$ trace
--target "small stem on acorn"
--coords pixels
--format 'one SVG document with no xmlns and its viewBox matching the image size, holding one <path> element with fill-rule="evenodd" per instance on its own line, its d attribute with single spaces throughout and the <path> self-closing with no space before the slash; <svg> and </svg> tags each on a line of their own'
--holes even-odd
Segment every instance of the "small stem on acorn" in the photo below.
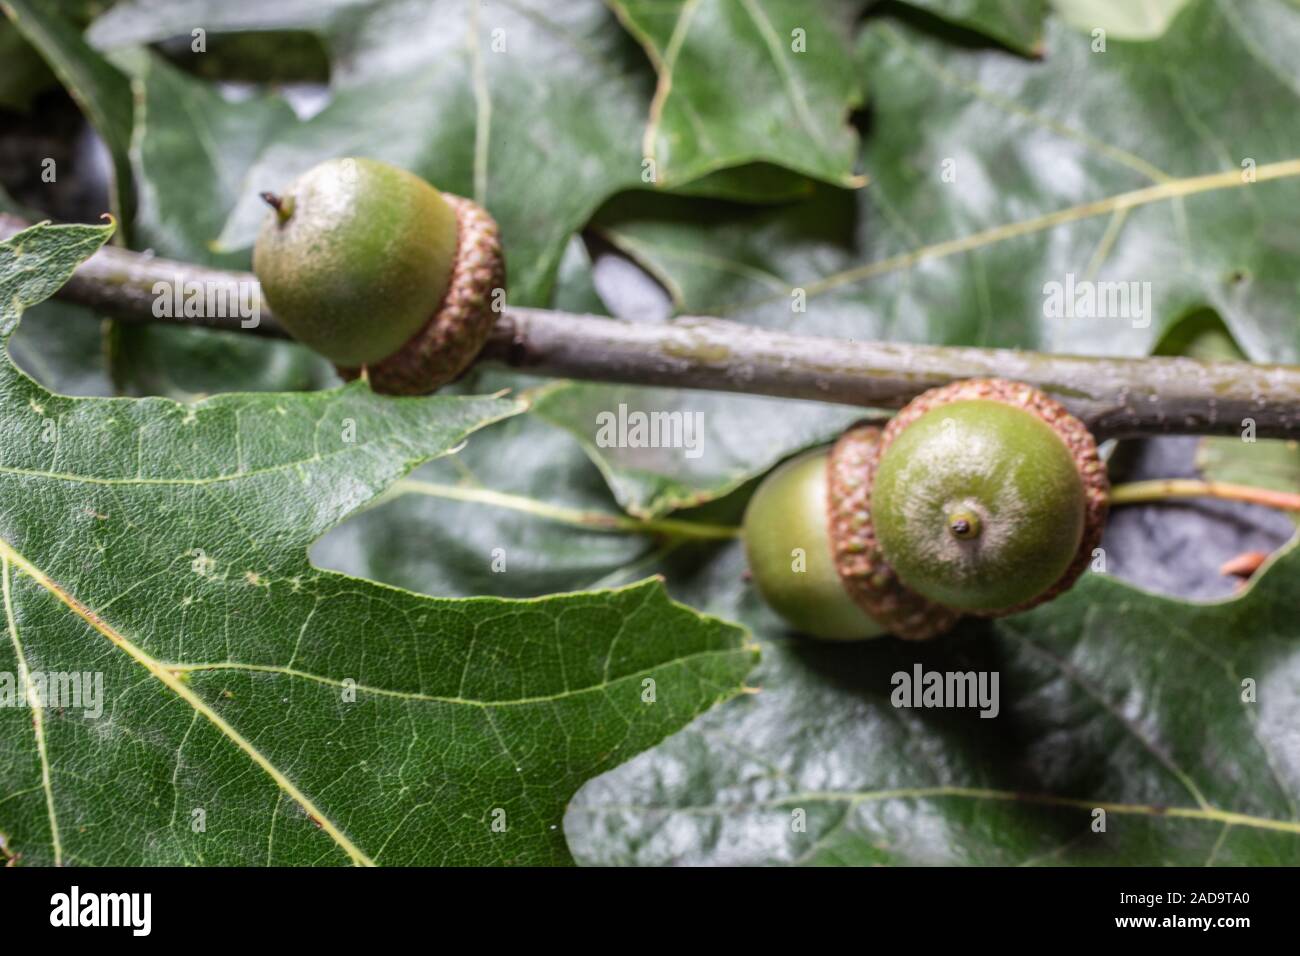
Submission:
<svg viewBox="0 0 1300 956">
<path fill-rule="evenodd" d="M 275 211 L 280 224 L 287 222 L 293 213 L 294 206 L 292 197 L 282 197 L 270 192 L 262 192 L 259 197 Z"/>
</svg>

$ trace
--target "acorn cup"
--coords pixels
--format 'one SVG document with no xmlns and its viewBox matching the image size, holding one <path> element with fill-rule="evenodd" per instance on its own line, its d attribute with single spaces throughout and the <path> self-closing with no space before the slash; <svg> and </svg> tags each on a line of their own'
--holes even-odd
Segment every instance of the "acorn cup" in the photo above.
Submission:
<svg viewBox="0 0 1300 956">
<path fill-rule="evenodd" d="M 882 429 L 864 424 L 849 429 L 830 450 L 808 454 L 777 469 L 760 485 L 745 514 L 744 536 L 753 578 L 764 599 L 794 628 L 825 639 L 859 639 L 888 632 L 909 640 L 929 639 L 950 629 L 963 614 L 994 617 L 1025 611 L 1067 590 L 1087 566 L 1101 538 L 1110 486 L 1093 437 L 1082 423 L 1038 389 L 1003 379 L 960 381 L 919 395 Z"/>
<path fill-rule="evenodd" d="M 470 200 L 442 193 L 417 176 L 388 164 L 361 157 L 325 161 L 304 173 L 281 194 L 261 194 L 272 210 L 260 232 L 253 252 L 253 268 L 279 323 L 295 338 L 329 359 L 347 380 L 365 374 L 376 391 L 398 394 L 426 394 L 461 375 L 483 348 L 495 320 L 494 295 L 506 284 L 498 226 L 487 212 Z"/>
</svg>

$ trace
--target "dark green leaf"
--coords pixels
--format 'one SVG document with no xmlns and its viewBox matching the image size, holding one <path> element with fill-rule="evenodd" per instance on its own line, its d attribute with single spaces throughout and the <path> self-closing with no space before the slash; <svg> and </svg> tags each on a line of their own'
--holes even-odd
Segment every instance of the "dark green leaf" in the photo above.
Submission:
<svg viewBox="0 0 1300 956">
<path fill-rule="evenodd" d="M 981 33 L 1023 54 L 1038 56 L 1043 54 L 1043 22 L 1047 9 L 1047 0 L 904 0 L 908 5 L 925 11 L 958 26 Z"/>
<path fill-rule="evenodd" d="M 1090 32 L 1100 28 L 1115 39 L 1145 40 L 1158 38 L 1190 0 L 1052 0 L 1052 5 L 1060 16 L 1078 28 Z"/>
<path fill-rule="evenodd" d="M 846 122 L 849 111 L 862 100 L 847 36 L 848 21 L 839 4 L 812 4 L 791 0 L 614 0 L 610 5 L 648 53 L 658 75 L 658 87 L 642 142 L 642 154 L 655 162 L 655 182 L 668 188 L 720 169 L 762 160 L 831 182 L 857 186 L 863 181 L 853 173 L 858 139 Z"/>
<path fill-rule="evenodd" d="M 824 643 L 784 635 L 747 589 L 727 586 L 744 564 L 736 548 L 699 584 L 707 593 L 678 590 L 711 610 L 751 622 L 763 645 L 763 664 L 753 680 L 761 689 L 705 717 L 669 741 L 583 788 L 565 818 L 571 849 L 584 864 L 1295 865 L 1300 862 L 1300 765 L 1291 735 L 1300 696 L 1300 643 L 1293 606 L 1300 552 L 1292 548 L 1247 594 L 1225 603 L 1190 604 L 1148 595 L 1102 575 L 1088 575 L 1073 591 L 1033 612 L 990 625 L 967 625 L 948 637 L 920 645 L 887 638 L 853 644 Z M 897 708 L 891 702 L 897 673 L 912 675 L 918 665 L 925 671 L 998 673 L 999 714 L 986 720 L 974 709 Z M 1250 679 L 1256 699 L 1243 700 Z M 1093 828 L 1104 809 L 1104 831 Z"/>
</svg>

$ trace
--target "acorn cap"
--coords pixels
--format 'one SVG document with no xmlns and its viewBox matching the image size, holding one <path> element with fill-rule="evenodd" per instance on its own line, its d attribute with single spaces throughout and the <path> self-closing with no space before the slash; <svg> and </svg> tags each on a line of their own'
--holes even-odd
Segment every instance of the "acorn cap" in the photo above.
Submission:
<svg viewBox="0 0 1300 956">
<path fill-rule="evenodd" d="M 423 327 L 396 352 L 375 363 L 357 368 L 336 367 L 340 375 L 349 381 L 365 373 L 374 391 L 391 394 L 417 395 L 430 393 L 460 376 L 480 352 L 489 335 L 497 315 L 492 306 L 494 291 L 505 287 L 505 267 L 498 226 L 489 213 L 473 201 L 444 192 L 442 197 L 455 212 L 458 226 L 457 245 L 450 281 L 441 303 Z"/>
<path fill-rule="evenodd" d="M 844 587 L 863 611 L 895 636 L 909 640 L 926 640 L 951 629 L 961 617 L 959 613 L 929 600 L 904 586 L 884 558 L 871 521 L 870 493 L 883 444 L 881 428 L 859 424 L 847 430 L 833 446 L 828 464 L 827 518 L 834 561 Z"/>
<path fill-rule="evenodd" d="M 1074 557 L 1053 584 L 1031 598 L 1005 607 L 969 609 L 967 613 L 993 617 L 1018 613 L 1050 600 L 1071 587 L 1090 562 L 1101 538 L 1108 506 L 1109 483 L 1105 467 L 1099 458 L 1095 440 L 1085 425 L 1062 406 L 1038 389 L 1025 384 L 999 379 L 975 379 L 961 381 L 927 391 L 908 404 L 888 423 L 881 437 L 874 467 L 909 427 L 924 415 L 939 407 L 959 402 L 984 401 L 998 402 L 1029 413 L 1049 427 L 1061 440 L 1078 473 L 1082 488 L 1082 528 Z M 871 480 L 874 486 L 875 474 L 873 469 Z"/>
</svg>

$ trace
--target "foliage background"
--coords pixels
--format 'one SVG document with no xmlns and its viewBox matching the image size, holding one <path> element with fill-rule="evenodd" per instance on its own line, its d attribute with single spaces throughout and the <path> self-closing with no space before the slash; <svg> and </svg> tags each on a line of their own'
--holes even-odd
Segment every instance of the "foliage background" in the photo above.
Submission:
<svg viewBox="0 0 1300 956">
<path fill-rule="evenodd" d="M 1217 348 L 1269 360 L 1297 360 L 1297 62 L 1300 10 L 1288 0 L 1143 2 L 681 0 L 212 2 L 6 3 L 0 42 L 16 48 L 0 99 L 14 111 L 4 202 L 30 215 L 89 220 L 106 207 L 119 211 L 117 241 L 179 259 L 246 269 L 260 192 L 329 156 L 363 153 L 397 163 L 489 206 L 507 238 L 511 302 L 661 321 L 687 311 L 819 334 L 1126 355 Z M 432 788 L 427 803 L 393 804 L 383 777 L 356 779 L 356 755 L 317 755 L 288 774 L 311 797 L 331 774 L 348 781 L 340 807 L 364 807 L 387 858 L 412 862 L 761 863 L 1294 863 L 1300 860 L 1300 678 L 1290 521 L 1247 505 L 1162 506 L 1117 512 L 1104 542 L 1111 565 L 1050 606 L 915 647 L 888 640 L 837 648 L 788 635 L 746 584 L 741 547 L 677 534 L 608 533 L 605 515 L 735 524 L 756 479 L 781 458 L 832 437 L 856 412 L 813 403 L 538 380 L 484 367 L 452 392 L 525 395 L 528 411 L 476 420 L 466 447 L 398 479 L 407 464 L 453 447 L 380 450 L 374 502 L 314 543 L 315 565 L 442 599 L 488 620 L 509 601 L 573 591 L 624 621 L 624 587 L 658 573 L 675 599 L 747 629 L 763 654 L 755 672 L 741 633 L 699 618 L 686 640 L 725 648 L 732 664 L 691 688 L 682 708 L 650 708 L 643 731 L 615 750 L 575 714 L 548 728 L 505 728 L 501 746 L 530 760 L 530 786 L 502 797 L 503 780 L 463 754 L 419 780 L 463 782 L 470 792 L 461 815 Z M 58 393 L 195 399 L 217 394 L 302 392 L 336 385 L 329 368 L 301 348 L 179 328 L 110 326 L 74 307 L 46 302 L 30 309 L 9 348 L 21 366 Z M 83 765 L 109 772 L 74 738 L 54 756 L 55 808 L 83 815 L 90 830 L 78 862 L 264 862 L 226 832 L 195 843 L 171 822 L 90 810 L 101 793 L 76 782 Z M 1295 449 L 1166 439 L 1116 449 L 1114 475 L 1239 474 L 1295 490 Z M 1157 313 L 1149 328 L 1042 318 L 1042 284 L 1067 274 L 1153 281 Z M 891 708 L 889 675 L 919 662 L 929 668 L 999 670 L 1003 679 L 1000 717 Z M 618 406 L 705 412 L 704 456 L 594 447 L 594 414 Z M 32 863 L 53 858 L 42 792 L 0 808 L 0 834 Z M 109 786 L 111 803 L 181 805 L 192 796 L 161 769 L 123 756 L 140 792 Z M 253 835 L 304 818 L 235 786 L 217 802 L 243 808 Z M 1216 568 L 1243 549 L 1280 549 L 1277 558 L 1241 593 Z M 508 797 L 529 823 L 507 851 L 483 838 L 484 820 Z M 320 708 L 287 737 L 270 710 L 237 718 L 284 748 L 333 719 Z M 627 681 L 676 667 L 693 652 L 650 638 Z M 520 659 L 531 632 L 507 629 L 481 673 L 489 685 Z M 334 619 L 339 642 L 394 651 L 364 614 Z M 17 747 L 4 782 L 30 789 L 34 741 Z M 391 746 L 451 732 L 445 716 L 429 712 Z M 637 632 L 650 636 L 684 611 L 656 598 Z M 138 733 L 162 732 L 160 755 L 184 748 L 137 703 Z M 603 625 L 556 639 L 590 651 L 609 638 Z M 45 155 L 60 157 L 58 189 L 32 181 Z M 296 846 L 277 862 L 348 862 Z M 1246 188 L 1238 176 L 1245 157 L 1272 173 Z M 329 522 L 288 526 L 300 548 Z M 790 314 L 791 288 L 809 290 L 808 313 Z M 1089 829 L 1095 806 L 1111 809 L 1106 833 Z M 752 690 L 684 726 L 712 703 L 738 693 L 743 678 Z M 194 26 L 207 30 L 207 53 L 188 52 Z M 808 53 L 788 53 L 791 30 L 805 30 Z M 507 574 L 490 571 L 493 548 L 510 555 Z M 1258 703 L 1242 703 L 1241 679 L 1258 683 Z M 654 157 L 657 183 L 642 182 L 643 156 Z M 96 130 L 102 149 L 79 134 L 79 115 Z M 791 831 L 792 810 L 807 811 L 807 831 Z M 1097 25 L 1107 28 L 1106 52 L 1092 50 Z M 575 760 L 574 734 L 596 742 Z M 949 158 L 958 182 L 939 180 Z"/>
</svg>

